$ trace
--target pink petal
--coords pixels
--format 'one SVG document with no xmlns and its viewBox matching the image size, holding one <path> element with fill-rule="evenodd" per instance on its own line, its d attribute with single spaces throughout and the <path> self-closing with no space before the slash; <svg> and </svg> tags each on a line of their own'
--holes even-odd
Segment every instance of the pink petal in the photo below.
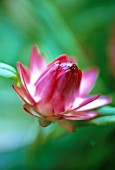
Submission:
<svg viewBox="0 0 115 170">
<path fill-rule="evenodd" d="M 44 116 L 52 116 L 54 112 L 53 111 L 53 107 L 51 103 L 50 102 L 46 102 L 43 100 L 39 102 L 35 105 L 35 107 L 37 111 L 38 112 Z"/>
<path fill-rule="evenodd" d="M 87 105 L 92 102 L 96 100 L 96 99 L 100 97 L 100 95 L 95 95 L 97 96 L 89 96 L 85 98 L 79 98 L 81 97 L 76 98 L 76 99 L 73 104 L 73 106 L 71 110 L 80 110 L 80 108 L 82 108 L 86 105 Z"/>
<path fill-rule="evenodd" d="M 88 70 L 84 72 L 83 71 L 82 78 L 80 88 L 80 96 L 86 96 L 92 89 L 93 88 L 98 75 L 98 71 L 97 68 L 93 68 Z"/>
<path fill-rule="evenodd" d="M 65 99 L 63 95 L 61 94 L 58 93 L 60 92 L 55 92 L 55 93 L 52 98 L 51 101 L 51 103 L 53 107 L 54 113 L 59 114 L 63 113 L 65 110 Z"/>
<path fill-rule="evenodd" d="M 12 86 L 17 93 L 22 99 L 23 100 L 27 103 L 30 104 L 35 104 L 35 101 L 34 100 L 28 92 L 29 91 L 27 91 L 23 88 L 13 85 L 14 86 Z"/>
<path fill-rule="evenodd" d="M 57 58 L 52 62 L 48 65 L 50 66 L 55 63 L 57 63 L 61 62 L 59 63 L 68 62 L 68 56 L 65 54 L 62 55 Z"/>
<path fill-rule="evenodd" d="M 39 102 L 41 98 L 43 100 L 45 99 L 49 100 L 52 96 L 55 89 L 56 77 L 57 72 L 56 69 L 52 68 L 48 70 L 43 73 L 36 83 L 36 95 L 35 93 L 36 97 L 36 99 L 37 97 Z"/>
<path fill-rule="evenodd" d="M 67 62 L 76 63 L 76 57 L 75 59 L 72 55 L 70 59 L 70 57 L 68 58 L 69 57 L 65 54 L 63 54 L 61 55 L 54 60 L 54 61 L 49 64 L 49 66 L 50 66 L 55 63 L 62 63 Z"/>
<path fill-rule="evenodd" d="M 92 109 L 102 106 L 111 102 L 111 98 L 106 97 L 102 96 L 101 97 L 94 100 L 87 104 L 83 106 L 78 108 L 77 111 L 83 111 Z"/>
<path fill-rule="evenodd" d="M 57 123 L 67 131 L 70 132 L 75 132 L 74 126 L 72 122 L 68 120 L 64 119 L 62 120 L 57 121 Z"/>
<path fill-rule="evenodd" d="M 81 70 L 78 70 L 77 74 L 74 75 L 73 72 L 70 78 L 69 77 L 69 81 L 65 81 L 64 83 L 63 78 L 60 84 L 61 89 L 64 85 L 65 83 L 65 89 L 62 91 L 64 96 L 65 96 L 65 106 L 67 110 L 73 103 L 73 102 L 78 94 L 79 87 L 81 79 L 82 74 Z M 65 79 L 67 79 L 66 76 Z"/>
<path fill-rule="evenodd" d="M 24 87 L 26 87 L 25 84 L 29 83 L 29 74 L 27 68 L 24 66 L 19 62 L 18 61 L 17 66 L 20 77 L 22 83 Z"/>
<path fill-rule="evenodd" d="M 18 69 L 22 84 L 27 92 L 28 94 L 29 92 L 30 96 L 34 98 L 35 94 L 35 88 L 36 90 L 35 86 L 30 83 L 30 80 L 28 71 L 22 64 L 18 62 L 17 65 Z"/>
<path fill-rule="evenodd" d="M 58 89 L 57 84 L 57 75 L 59 64 L 57 64 L 52 67 L 47 69 L 41 76 L 38 80 L 36 84 L 36 98 L 38 98 L 38 105 L 37 109 L 42 113 L 43 110 L 43 114 L 49 114 L 47 115 L 54 113 L 54 112 L 58 113 L 66 111 L 65 110 L 65 99 L 62 94 Z M 45 104 L 48 107 L 48 112 L 46 107 L 46 110 L 45 108 Z M 41 109 L 41 105 L 43 105 L 43 106 Z M 51 106 L 52 106 L 51 108 L 50 106 Z M 49 110 L 49 106 L 50 108 Z M 49 102 L 49 105 L 48 104 Z"/>
<path fill-rule="evenodd" d="M 63 116 L 65 119 L 74 120 L 87 120 L 91 119 L 99 114 L 95 111 L 79 112 L 75 111 L 77 112 L 73 111 L 75 112 L 72 112 L 68 114 L 63 115 Z"/>
<path fill-rule="evenodd" d="M 45 68 L 45 64 L 46 65 L 44 60 L 38 51 L 36 46 L 33 46 L 32 48 L 30 62 L 30 69 L 31 83 L 34 84 L 36 82 L 44 68 Z"/>
<path fill-rule="evenodd" d="M 39 113 L 34 110 L 34 107 L 27 104 L 26 103 L 23 107 L 24 110 L 30 114 L 36 117 L 40 117 L 38 118 L 42 117 Z"/>
</svg>

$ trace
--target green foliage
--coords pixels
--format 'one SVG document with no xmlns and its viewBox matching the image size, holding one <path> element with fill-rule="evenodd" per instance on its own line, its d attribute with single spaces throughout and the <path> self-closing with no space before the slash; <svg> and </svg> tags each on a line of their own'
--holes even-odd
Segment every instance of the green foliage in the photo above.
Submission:
<svg viewBox="0 0 115 170">
<path fill-rule="evenodd" d="M 101 126 L 112 124 L 115 124 L 115 115 L 111 116 L 105 116 L 97 118 L 94 119 L 90 121 L 90 123 Z"/>
<path fill-rule="evenodd" d="M 15 69 L 15 68 L 12 67 L 6 64 L 2 63 L 0 63 L 0 75 L 1 77 L 13 80 L 17 80 L 17 76 L 18 78 L 17 73 Z"/>
<path fill-rule="evenodd" d="M 98 110 L 100 116 L 110 116 L 108 115 L 112 116 L 110 115 L 115 115 L 115 108 L 113 107 L 107 106 L 103 106 L 105 107 L 102 107 L 99 109 Z"/>
<path fill-rule="evenodd" d="M 93 119 L 88 122 L 95 125 L 97 125 L 102 126 L 111 124 L 115 124 L 115 108 L 114 107 L 104 106 L 106 107 L 102 107 L 102 108 L 98 110 L 99 114 L 99 117 Z"/>
</svg>

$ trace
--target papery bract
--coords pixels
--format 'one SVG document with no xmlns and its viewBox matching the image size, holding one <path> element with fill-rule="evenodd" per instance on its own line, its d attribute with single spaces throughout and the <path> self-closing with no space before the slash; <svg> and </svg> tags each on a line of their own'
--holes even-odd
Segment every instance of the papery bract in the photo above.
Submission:
<svg viewBox="0 0 115 170">
<path fill-rule="evenodd" d="M 30 64 L 28 69 L 19 62 L 17 64 L 18 71 L 20 78 L 20 85 L 18 86 L 13 85 L 13 87 L 18 94 L 23 100 L 25 104 L 23 105 L 24 110 L 34 116 L 38 117 L 41 126 L 46 126 L 53 122 L 57 122 L 61 126 L 67 130 L 67 131 L 74 132 L 74 128 L 72 122 L 69 120 L 88 120 L 98 115 L 98 113 L 92 109 L 96 108 L 109 103 L 112 99 L 105 97 L 100 97 L 100 95 L 88 96 L 88 92 L 89 93 L 93 87 L 96 79 L 98 75 L 98 72 L 96 68 L 92 68 L 82 73 L 71 59 L 69 59 L 67 55 L 62 55 L 47 66 L 45 61 L 37 50 L 37 46 L 33 46 L 31 54 Z"/>
</svg>

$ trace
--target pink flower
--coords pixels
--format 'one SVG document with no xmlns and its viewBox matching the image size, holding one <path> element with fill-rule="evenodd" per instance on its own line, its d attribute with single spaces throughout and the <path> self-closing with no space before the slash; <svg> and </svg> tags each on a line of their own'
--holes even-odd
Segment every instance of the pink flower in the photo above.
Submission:
<svg viewBox="0 0 115 170">
<path fill-rule="evenodd" d="M 109 103 L 111 99 L 106 97 L 102 97 L 99 95 L 92 96 L 88 96 L 88 92 L 89 93 L 93 87 L 98 74 L 97 69 L 95 68 L 90 69 L 82 73 L 71 59 L 69 59 L 67 55 L 62 55 L 48 65 L 46 65 L 45 61 L 37 50 L 36 46 L 33 46 L 30 61 L 29 68 L 27 68 L 19 62 L 17 64 L 18 71 L 20 79 L 20 86 L 12 86 L 25 103 L 23 107 L 25 111 L 29 113 L 34 116 L 38 117 L 41 126 L 47 126 L 52 122 L 56 122 L 68 131 L 74 132 L 74 128 L 71 120 L 88 120 L 98 115 L 97 111 L 91 109 L 93 109 Z"/>
</svg>

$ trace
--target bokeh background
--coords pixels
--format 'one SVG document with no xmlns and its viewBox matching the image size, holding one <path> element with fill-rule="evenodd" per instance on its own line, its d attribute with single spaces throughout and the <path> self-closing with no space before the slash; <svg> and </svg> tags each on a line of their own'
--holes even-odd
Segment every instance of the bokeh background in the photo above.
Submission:
<svg viewBox="0 0 115 170">
<path fill-rule="evenodd" d="M 95 88 L 92 93 L 101 93 L 105 95 L 113 97 L 113 101 L 110 106 L 114 106 L 115 80 L 115 0 L 0 0 L 0 61 L 16 67 L 16 62 L 19 61 L 26 65 L 28 64 L 32 45 L 37 44 L 44 56 L 46 56 L 48 63 L 62 53 L 66 53 L 70 56 L 76 56 L 79 68 L 84 69 L 92 66 L 96 66 L 100 69 L 100 74 Z M 37 119 L 25 113 L 22 109 L 22 102 L 12 88 L 12 81 L 0 78 L 0 170 L 57 170 L 61 169 L 68 170 L 115 170 L 115 124 L 101 127 L 95 126 L 79 126 L 78 128 L 76 122 L 76 133 L 72 134 L 66 132 L 58 126 L 54 124 L 46 128 L 41 128 L 38 124 Z"/>
</svg>

